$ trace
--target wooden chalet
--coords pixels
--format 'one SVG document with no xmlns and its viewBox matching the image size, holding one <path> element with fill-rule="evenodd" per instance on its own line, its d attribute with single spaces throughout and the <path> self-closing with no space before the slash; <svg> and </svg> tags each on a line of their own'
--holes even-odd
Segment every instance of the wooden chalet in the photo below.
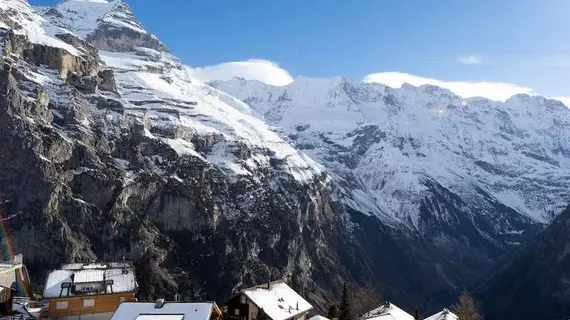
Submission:
<svg viewBox="0 0 570 320">
<path fill-rule="evenodd" d="M 44 291 L 43 298 L 48 300 L 48 305 L 42 316 L 49 319 L 86 319 L 109 320 L 122 302 L 135 301 L 135 295 L 138 288 L 133 265 L 127 262 L 112 263 L 105 263 L 83 264 L 79 263 L 62 265 L 61 269 L 52 271 L 48 276 Z"/>
<path fill-rule="evenodd" d="M 227 311 L 226 318 L 236 320 L 256 320 L 261 309 L 270 320 L 306 320 L 307 314 L 313 309 L 312 305 L 303 298 L 283 281 L 279 280 L 245 289 L 231 299 L 226 303 Z"/>
<path fill-rule="evenodd" d="M 222 313 L 215 302 L 187 303 L 179 302 L 165 302 L 164 299 L 158 299 L 156 303 L 148 302 L 128 302 L 122 303 L 114 314 L 111 320 L 200 320 L 222 320 Z"/>
</svg>

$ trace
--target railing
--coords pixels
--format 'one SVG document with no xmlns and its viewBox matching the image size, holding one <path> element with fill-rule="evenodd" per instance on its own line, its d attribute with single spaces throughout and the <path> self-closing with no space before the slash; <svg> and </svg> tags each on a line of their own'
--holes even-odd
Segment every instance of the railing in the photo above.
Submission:
<svg viewBox="0 0 570 320">
<path fill-rule="evenodd" d="M 21 314 L 17 314 L 19 315 L 5 316 L 0 316 L 0 320 L 21 320 L 34 319 L 27 316 Z"/>
</svg>

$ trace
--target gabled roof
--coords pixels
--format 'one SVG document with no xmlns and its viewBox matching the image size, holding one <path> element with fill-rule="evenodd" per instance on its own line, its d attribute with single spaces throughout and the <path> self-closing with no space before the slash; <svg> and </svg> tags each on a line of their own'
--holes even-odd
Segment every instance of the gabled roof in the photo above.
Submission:
<svg viewBox="0 0 570 320">
<path fill-rule="evenodd" d="M 443 309 L 443 310 L 423 320 L 458 320 L 459 318 L 453 313 L 446 308 Z"/>
<path fill-rule="evenodd" d="M 251 288 L 245 289 L 241 292 L 259 308 L 264 310 L 265 313 L 273 320 L 285 320 L 306 312 L 312 309 L 312 305 L 303 298 L 285 283 L 282 281 L 275 281 L 270 283 L 256 286 Z"/>
<path fill-rule="evenodd" d="M 138 286 L 136 282 L 134 269 L 132 264 L 126 263 L 92 264 L 82 264 L 77 263 L 63 265 L 62 269 L 52 271 L 48 276 L 45 287 L 43 297 L 46 298 L 59 298 L 63 292 L 63 296 L 75 296 L 71 289 L 68 294 L 68 289 L 62 290 L 62 283 L 69 283 L 72 285 L 84 283 L 101 283 L 104 294 L 132 292 L 136 291 Z M 106 285 L 104 284 L 112 279 L 112 285 Z"/>
<path fill-rule="evenodd" d="M 414 320 L 414 317 L 396 306 L 390 302 L 386 302 L 386 303 L 366 313 L 363 317 L 369 320 Z"/>
<path fill-rule="evenodd" d="M 152 319 L 161 320 L 181 319 L 188 320 L 209 320 L 213 311 L 217 307 L 214 302 L 196 303 L 189 303 L 167 302 L 162 305 L 162 307 L 158 308 L 156 303 L 140 302 L 123 302 L 115 312 L 111 319 L 112 320 L 148 320 Z"/>
</svg>

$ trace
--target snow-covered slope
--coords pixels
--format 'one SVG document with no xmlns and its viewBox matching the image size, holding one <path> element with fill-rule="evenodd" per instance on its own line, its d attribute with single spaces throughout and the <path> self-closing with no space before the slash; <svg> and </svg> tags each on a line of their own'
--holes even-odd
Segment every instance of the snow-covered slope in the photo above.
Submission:
<svg viewBox="0 0 570 320">
<path fill-rule="evenodd" d="M 458 218 L 452 211 L 461 211 L 465 218 L 473 221 L 483 235 L 522 234 L 522 225 L 547 222 L 570 201 L 570 196 L 567 191 L 570 186 L 570 110 L 558 101 L 518 94 L 504 103 L 478 98 L 464 100 L 447 90 L 432 86 L 414 87 L 408 84 L 397 90 L 380 84 L 351 83 L 341 78 L 313 79 L 301 77 L 288 86 L 274 87 L 259 82 L 240 79 L 211 83 L 216 87 L 244 101 L 263 116 L 270 123 L 281 128 L 283 136 L 288 136 L 303 151 L 335 173 L 347 187 L 346 205 L 358 211 L 377 215 L 387 221 L 394 221 L 418 230 L 432 223 L 431 219 L 453 225 Z M 450 198 L 454 194 L 454 210 L 442 205 L 435 194 L 445 189 Z M 481 228 L 481 218 L 491 224 Z"/>
<path fill-rule="evenodd" d="M 112 51 L 98 51 L 106 66 L 115 71 L 118 92 L 125 101 L 125 115 L 117 112 L 106 112 L 105 119 L 109 128 L 118 128 L 124 116 L 132 116 L 139 119 L 144 118 L 150 136 L 164 141 L 180 154 L 191 154 L 220 167 L 235 176 L 252 175 L 252 171 L 273 166 L 299 180 L 308 180 L 320 172 L 318 165 L 284 141 L 262 121 L 250 115 L 251 111 L 246 104 L 191 78 L 187 68 L 174 57 L 157 38 L 146 31 L 134 17 L 129 6 L 121 1 L 91 0 L 69 0 L 51 8 L 42 8 L 46 20 L 66 31 Z M 201 140 L 200 144 L 209 144 L 203 141 L 209 138 L 216 141 L 215 146 L 205 154 L 196 152 L 195 140 Z M 240 144 L 245 144 L 254 151 L 250 156 L 240 157 Z M 283 164 L 276 166 L 277 160 Z"/>
<path fill-rule="evenodd" d="M 47 45 L 62 48 L 72 54 L 77 55 L 81 54 L 77 49 L 54 36 L 59 30 L 46 23 L 44 19 L 30 6 L 26 0 L 5 0 L 0 3 L 0 30 L 13 30 L 14 33 L 27 36 L 28 40 L 33 43 Z M 0 51 L 2 51 L 1 42 L 0 44 Z"/>
<path fill-rule="evenodd" d="M 321 277 L 337 279 L 339 272 L 352 273 L 340 263 L 338 255 L 327 243 L 349 248 L 354 245 L 342 221 L 343 211 L 333 211 L 330 180 L 320 166 L 279 136 L 244 103 L 192 78 L 187 69 L 158 39 L 141 27 L 125 2 L 65 0 L 54 7 L 31 8 L 24 0 L 3 0 L 0 4 L 0 133 L 0 212 L 11 219 L 5 220 L 14 244 L 41 278 L 46 270 L 58 267 L 61 262 L 132 259 L 141 273 L 141 295 L 151 300 L 170 292 L 180 292 L 187 300 L 226 295 L 239 285 L 265 282 L 268 276 L 285 277 L 295 273 L 295 284 L 330 296 L 337 284 L 317 285 L 310 275 L 317 266 Z M 348 260 L 363 261 L 362 251 L 355 248 Z M 359 277 L 370 277 L 371 273 L 359 272 Z M 323 265 L 319 261 L 330 263 L 336 268 Z"/>
<path fill-rule="evenodd" d="M 463 101 L 448 92 L 434 87 L 391 89 L 379 85 L 351 84 L 342 79 L 299 79 L 287 87 L 268 87 L 255 82 L 233 81 L 215 84 L 231 95 L 193 79 L 188 71 L 155 36 L 144 30 L 124 1 L 70 0 L 53 7 L 32 8 L 22 0 L 3 0 L 0 12 L 0 42 L 3 46 L 0 73 L 0 207 L 7 214 L 14 241 L 37 270 L 56 267 L 59 262 L 131 257 L 144 275 L 140 294 L 151 299 L 178 291 L 189 300 L 223 296 L 242 285 L 264 282 L 270 277 L 289 277 L 296 287 L 312 293 L 315 301 L 333 300 L 345 280 L 356 286 L 363 283 L 378 283 L 406 305 L 421 301 L 455 288 L 466 274 L 489 264 L 505 246 L 543 219 L 534 208 L 548 202 L 547 209 L 560 205 L 554 201 L 566 186 L 565 168 L 567 117 L 555 102 L 519 96 L 503 105 L 476 100 Z M 540 204 L 516 200 L 516 194 L 542 195 Z M 531 117 L 538 119 L 543 126 L 524 127 Z"/>
</svg>

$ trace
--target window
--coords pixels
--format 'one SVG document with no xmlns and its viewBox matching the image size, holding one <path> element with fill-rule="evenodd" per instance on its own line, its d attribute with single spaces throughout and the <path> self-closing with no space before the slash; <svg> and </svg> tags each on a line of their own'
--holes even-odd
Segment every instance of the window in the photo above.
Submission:
<svg viewBox="0 0 570 320">
<path fill-rule="evenodd" d="M 240 314 L 240 309 L 237 309 L 237 307 L 234 311 L 234 315 L 239 316 Z"/>
<path fill-rule="evenodd" d="M 93 291 L 94 289 L 94 287 L 90 285 L 86 285 L 88 286 L 83 286 L 82 289 L 82 291 Z"/>
<path fill-rule="evenodd" d="M 241 305 L 242 304 L 246 304 L 247 302 L 246 296 L 245 295 L 241 295 L 240 298 Z"/>
<path fill-rule="evenodd" d="M 88 299 L 83 301 L 83 307 L 94 307 L 95 305 L 95 299 Z"/>
<path fill-rule="evenodd" d="M 68 301 L 60 301 L 56 303 L 56 308 L 57 310 L 66 309 L 68 308 Z"/>
</svg>

